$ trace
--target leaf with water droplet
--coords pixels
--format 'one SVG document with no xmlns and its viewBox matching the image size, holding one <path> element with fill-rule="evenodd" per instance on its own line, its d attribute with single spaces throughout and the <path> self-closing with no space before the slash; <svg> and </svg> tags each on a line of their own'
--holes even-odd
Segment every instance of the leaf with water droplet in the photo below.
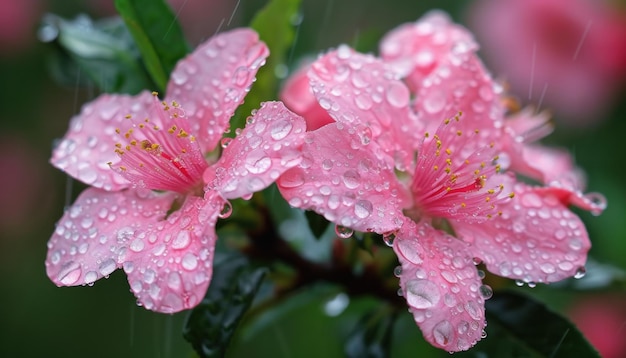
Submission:
<svg viewBox="0 0 626 358">
<path fill-rule="evenodd" d="M 500 291 L 486 302 L 486 310 L 488 325 L 486 329 L 488 338 L 481 340 L 470 352 L 457 353 L 460 357 L 469 356 L 474 357 L 479 356 L 498 357 L 511 356 L 554 357 L 599 357 L 599 355 L 575 326 L 565 318 L 551 310 L 542 303 L 514 292 L 504 292 Z"/>
<path fill-rule="evenodd" d="M 218 252 L 215 257 L 213 278 L 206 295 L 202 302 L 192 310 L 185 323 L 183 333 L 186 340 L 190 342 L 200 357 L 223 357 L 237 326 L 249 308 L 264 279 L 267 269 L 263 268 L 254 268 L 250 266 L 247 259 L 239 254 Z"/>
<path fill-rule="evenodd" d="M 189 48 L 180 25 L 170 8 L 164 0 L 115 0 L 115 5 L 135 40 L 149 73 L 162 92 L 165 88 L 170 74 L 178 61 L 189 52 Z"/>
<path fill-rule="evenodd" d="M 59 45 L 51 58 L 51 71 L 56 81 L 69 86 L 87 86 L 93 83 L 103 91 L 134 94 L 153 85 L 141 63 L 138 52 L 130 34 L 123 22 L 118 19 L 112 19 L 93 21 L 86 16 L 82 15 L 73 20 L 66 20 L 50 14 L 45 16 L 43 20 L 42 29 L 48 28 L 56 31 L 56 37 L 44 39 Z"/>
</svg>

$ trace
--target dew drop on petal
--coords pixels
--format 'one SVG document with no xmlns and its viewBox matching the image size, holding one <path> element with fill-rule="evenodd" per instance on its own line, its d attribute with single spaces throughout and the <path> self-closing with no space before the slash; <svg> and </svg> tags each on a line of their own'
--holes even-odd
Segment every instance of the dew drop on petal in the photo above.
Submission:
<svg viewBox="0 0 626 358">
<path fill-rule="evenodd" d="M 222 208 L 219 213 L 218 216 L 223 219 L 227 218 L 231 215 L 233 210 L 232 205 L 229 201 L 225 201 L 224 206 L 223 204 Z"/>
<path fill-rule="evenodd" d="M 578 268 L 574 276 L 575 279 L 579 279 L 583 278 L 586 274 L 586 268 L 583 266 L 582 266 Z"/>
<path fill-rule="evenodd" d="M 106 260 L 100 264 L 99 269 L 100 274 L 104 275 L 102 276 L 107 276 L 111 274 L 116 268 L 116 264 L 114 260 L 112 259 L 108 259 Z"/>
<path fill-rule="evenodd" d="M 359 200 L 355 203 L 354 208 L 354 212 L 356 216 L 362 219 L 366 218 L 370 216 L 373 210 L 373 206 L 371 202 L 367 200 Z"/>
<path fill-rule="evenodd" d="M 453 328 L 451 323 L 447 320 L 443 320 L 434 326 L 433 331 L 433 336 L 436 343 L 442 346 L 445 346 L 449 344 L 453 336 Z"/>
<path fill-rule="evenodd" d="M 481 295 L 482 295 L 484 299 L 488 299 L 492 297 L 493 295 L 493 290 L 490 286 L 486 285 L 482 285 L 479 287 L 479 291 Z"/>
<path fill-rule="evenodd" d="M 335 228 L 335 232 L 339 238 L 345 239 L 349 238 L 353 235 L 354 231 L 350 228 L 340 225 L 336 225 Z"/>
<path fill-rule="evenodd" d="M 224 148 L 228 147 L 228 145 L 232 142 L 232 138 L 226 137 L 224 138 L 222 138 L 220 142 L 221 147 Z"/>
<path fill-rule="evenodd" d="M 171 246 L 173 249 L 180 250 L 187 248 L 191 242 L 191 236 L 189 231 L 187 230 L 181 230 L 176 236 L 172 242 Z"/>
<path fill-rule="evenodd" d="M 353 189 L 357 188 L 360 184 L 361 177 L 360 176 L 355 170 L 350 169 L 345 172 L 342 177 L 345 186 L 349 189 Z"/>
<path fill-rule="evenodd" d="M 290 121 L 284 119 L 277 121 L 273 122 L 270 127 L 270 133 L 271 137 L 275 140 L 280 140 L 285 138 L 292 130 L 293 126 Z"/>
<path fill-rule="evenodd" d="M 394 269 L 394 274 L 396 277 L 400 277 L 402 274 L 402 266 L 396 266 Z"/>
<path fill-rule="evenodd" d="M 433 282 L 426 280 L 417 280 L 411 280 L 406 283 L 406 297 L 408 304 L 412 307 L 420 309 L 426 309 L 434 306 L 440 301 L 440 293 L 437 287 Z"/>
<path fill-rule="evenodd" d="M 196 269 L 198 265 L 198 261 L 196 256 L 195 255 L 191 253 L 187 253 L 182 259 L 182 267 L 186 270 L 191 271 Z"/>
</svg>

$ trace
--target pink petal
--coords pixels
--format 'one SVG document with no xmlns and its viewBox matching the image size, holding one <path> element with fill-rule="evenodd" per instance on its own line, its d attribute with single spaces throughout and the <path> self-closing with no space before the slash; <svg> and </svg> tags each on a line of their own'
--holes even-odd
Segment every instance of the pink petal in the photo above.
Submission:
<svg viewBox="0 0 626 358">
<path fill-rule="evenodd" d="M 47 274 L 57 286 L 68 286 L 92 284 L 101 277 L 110 275 L 114 270 L 120 267 L 125 260 L 128 246 L 132 246 L 134 238 L 149 229 L 151 223 L 155 223 L 165 216 L 175 198 L 173 194 L 156 194 L 150 191 L 129 189 L 121 192 L 109 192 L 89 187 L 79 196 L 74 204 L 67 210 L 57 225 L 54 233 L 49 242 L 46 263 Z"/>
<path fill-rule="evenodd" d="M 502 135 L 501 130 L 503 123 L 504 108 L 500 101 L 500 90 L 483 66 L 475 53 L 468 51 L 447 54 L 445 64 L 436 68 L 423 82 L 416 91 L 416 99 L 414 106 L 420 118 L 427 123 L 427 128 L 430 132 L 441 122 L 442 118 L 451 118 L 461 112 L 468 130 L 479 130 L 483 141 L 476 141 L 476 146 L 483 146 L 487 145 Z"/>
<path fill-rule="evenodd" d="M 311 86 L 320 105 L 337 121 L 354 127 L 363 134 L 365 140 L 374 140 L 386 151 L 395 158 L 402 170 L 411 167 L 412 156 L 421 136 L 421 126 L 409 108 L 410 94 L 408 89 L 401 81 L 394 79 L 395 75 L 388 70 L 382 61 L 372 56 L 357 53 L 346 46 L 341 46 L 338 50 L 330 53 L 313 63 L 309 75 Z"/>
<path fill-rule="evenodd" d="M 483 260 L 491 272 L 502 276 L 529 282 L 553 282 L 574 276 L 585 264 L 588 250 L 591 246 L 586 229 L 580 219 L 561 202 L 555 191 L 535 188 L 520 183 L 515 186 L 515 198 L 508 203 L 500 206 L 502 215 L 482 225 L 463 225 L 455 222 L 454 228 L 461 239 L 472 243 L 474 255 Z"/>
<path fill-rule="evenodd" d="M 475 51 L 478 47 L 469 31 L 462 27 L 452 22 L 448 15 L 440 11 L 431 11 L 414 23 L 401 25 L 387 34 L 382 40 L 380 46 L 381 56 L 401 77 L 405 78 L 410 88 L 414 90 L 422 86 L 422 81 L 436 68 L 442 65 L 442 60 L 454 49 Z"/>
<path fill-rule="evenodd" d="M 309 79 L 307 75 L 310 66 L 303 66 L 287 80 L 280 94 L 280 98 L 289 109 L 303 117 L 307 124 L 307 130 L 311 131 L 319 128 L 329 123 L 334 122 L 334 119 L 329 116 L 328 112 L 321 107 L 312 92 L 309 83 Z"/>
<path fill-rule="evenodd" d="M 341 123 L 333 123 L 312 132 L 307 132 L 308 136 L 303 147 L 303 159 L 299 166 L 286 172 L 277 182 L 279 189 L 284 197 L 292 206 L 316 211 L 330 221 L 357 230 L 384 233 L 398 229 L 401 225 L 402 209 L 407 201 L 408 194 L 395 177 L 392 159 L 384 153 L 376 142 L 363 143 L 362 138 L 351 128 Z"/>
<path fill-rule="evenodd" d="M 167 99 L 179 101 L 186 112 L 187 116 L 193 124 L 191 130 L 201 142 L 201 146 L 204 152 L 212 150 L 217 144 L 228 125 L 229 121 L 235 110 L 242 102 L 247 92 L 254 81 L 256 73 L 260 67 L 264 64 L 269 52 L 265 44 L 259 41 L 258 34 L 252 30 L 242 28 L 218 34 L 196 48 L 194 52 L 179 62 L 172 73 L 167 89 Z"/>
<path fill-rule="evenodd" d="M 484 298 L 480 292 L 487 290 L 486 294 L 491 295 L 489 287 L 482 286 L 478 273 L 469 254 L 469 245 L 442 232 L 425 225 L 417 227 L 408 221 L 398 234 L 393 247 L 401 264 L 400 285 L 411 311 L 426 340 L 433 345 L 449 352 L 464 351 L 473 346 L 481 337 L 485 324 Z"/>
<path fill-rule="evenodd" d="M 214 227 L 218 213 L 225 201 L 216 195 L 209 195 L 206 200 L 198 197 L 189 197 L 180 209 L 172 214 L 165 220 L 152 226 L 142 235 L 138 235 L 130 244 L 124 266 L 132 292 L 137 296 L 139 304 L 150 310 L 166 313 L 173 313 L 196 306 L 205 295 L 212 273 L 212 263 L 216 238 Z"/>
<path fill-rule="evenodd" d="M 244 197 L 267 187 L 288 169 L 297 165 L 301 159 L 301 153 L 300 148 L 304 139 L 305 122 L 302 118 L 286 109 L 281 102 L 265 102 L 258 111 L 254 112 L 244 130 L 239 133 L 235 139 L 225 139 L 222 143 L 225 148 L 219 161 L 205 172 L 204 179 L 211 189 L 219 191 L 224 198 L 229 199 Z"/>
<path fill-rule="evenodd" d="M 118 164 L 120 159 L 115 152 L 115 144 L 122 141 L 123 135 L 133 124 L 124 117 L 128 115 L 140 118 L 148 117 L 149 109 L 153 104 L 153 99 L 151 93 L 143 92 L 136 96 L 120 95 L 103 95 L 83 107 L 80 114 L 72 118 L 69 130 L 53 152 L 51 163 L 71 176 L 89 185 L 106 190 L 120 190 L 130 186 L 129 182 L 110 168 L 107 163 Z M 116 133 L 116 129 L 120 129 L 120 134 Z"/>
</svg>

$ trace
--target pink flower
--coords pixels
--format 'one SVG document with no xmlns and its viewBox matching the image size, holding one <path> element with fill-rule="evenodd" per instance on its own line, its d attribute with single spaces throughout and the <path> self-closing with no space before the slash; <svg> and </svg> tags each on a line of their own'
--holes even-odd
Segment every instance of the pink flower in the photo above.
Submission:
<svg viewBox="0 0 626 358">
<path fill-rule="evenodd" d="M 151 310 L 170 313 L 193 307 L 203 298 L 211 278 L 213 253 L 216 236 L 214 225 L 218 217 L 227 217 L 231 209 L 228 199 L 247 197 L 271 184 L 285 170 L 299 163 L 299 151 L 305 126 L 304 121 L 290 112 L 279 102 L 266 103 L 248 119 L 246 128 L 234 139 L 222 138 L 231 116 L 252 83 L 257 70 L 263 63 L 269 51 L 252 30 L 239 29 L 215 36 L 178 63 L 168 84 L 166 101 L 160 102 L 154 93 L 143 92 L 137 96 L 119 95 L 103 95 L 83 107 L 81 113 L 72 119 L 69 131 L 53 153 L 52 164 L 91 187 L 84 191 L 64 214 L 48 244 L 47 274 L 58 286 L 90 285 L 121 267 L 126 272 L 131 289 L 141 305 Z"/>
<path fill-rule="evenodd" d="M 498 160 L 504 133 L 496 123 L 502 123 L 503 112 L 493 83 L 468 45 L 463 48 L 440 52 L 433 61 L 440 64 L 421 76 L 412 88 L 418 95 L 412 104 L 409 89 L 399 79 L 392 65 L 372 56 L 359 54 L 343 46 L 314 62 L 308 74 L 312 91 L 320 104 L 336 121 L 306 134 L 301 165 L 287 171 L 277 182 L 282 193 L 292 206 L 314 210 L 336 224 L 354 229 L 382 234 L 393 247 L 401 264 L 400 285 L 415 320 L 430 343 L 449 352 L 467 350 L 480 339 L 485 325 L 484 300 L 491 296 L 491 288 L 483 285 L 474 265 L 480 258 L 493 273 L 526 282 L 552 282 L 582 273 L 590 243 L 584 225 L 567 207 L 573 200 L 569 192 L 558 188 L 535 187 L 516 182 L 513 173 L 503 173 Z"/>
<path fill-rule="evenodd" d="M 553 129 L 546 112 L 535 113 L 531 107 L 510 114 L 506 105 L 507 99 L 502 89 L 491 77 L 476 54 L 478 47 L 471 33 L 459 25 L 452 23 L 447 14 L 439 11 L 432 11 L 414 23 L 404 24 L 389 32 L 383 39 L 380 46 L 381 56 L 412 90 L 416 98 L 412 106 L 429 131 L 438 126 L 441 118 L 450 118 L 461 108 L 473 111 L 473 125 L 481 129 L 485 137 L 492 136 L 500 139 L 493 144 L 499 149 L 500 163 L 510 170 L 533 179 L 539 182 L 571 191 L 572 200 L 597 213 L 603 210 L 602 198 L 596 194 L 583 196 L 585 181 L 581 171 L 576 167 L 570 155 L 565 150 L 546 147 L 535 142 L 551 133 Z M 451 78 L 451 68 L 460 64 Z M 472 96 L 458 94 L 472 92 Z"/>
<path fill-rule="evenodd" d="M 597 121 L 606 112 L 626 74 L 626 15 L 614 6 L 609 5 L 607 1 L 587 0 L 558 0 L 502 1 L 483 0 L 475 2 L 470 11 L 470 22 L 484 48 L 486 57 L 498 73 L 505 77 L 519 95 L 525 100 L 541 102 L 552 109 L 570 125 L 585 126 Z"/>
</svg>

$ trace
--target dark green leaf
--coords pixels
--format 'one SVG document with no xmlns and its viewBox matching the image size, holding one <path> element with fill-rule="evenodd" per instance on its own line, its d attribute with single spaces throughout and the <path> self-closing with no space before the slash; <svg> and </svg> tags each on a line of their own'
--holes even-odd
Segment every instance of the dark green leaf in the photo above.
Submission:
<svg viewBox="0 0 626 358">
<path fill-rule="evenodd" d="M 314 236 L 319 239 L 324 232 L 325 232 L 328 227 L 330 223 L 322 216 L 313 211 L 305 211 L 305 215 L 307 219 L 310 228 Z"/>
<path fill-rule="evenodd" d="M 147 69 L 160 91 L 165 89 L 170 74 L 178 61 L 188 53 L 189 47 L 185 39 L 181 28 L 176 18 L 164 0 L 115 0 L 116 7 L 134 38 L 144 60 Z"/>
<path fill-rule="evenodd" d="M 561 357 L 599 357 L 598 353 L 586 340 L 577 328 L 565 318 L 550 310 L 543 304 L 514 292 L 499 292 L 486 302 L 487 323 L 487 337 L 468 352 L 460 354 L 461 356 L 482 357 L 548 357 L 552 358 Z"/>
<path fill-rule="evenodd" d="M 186 340 L 190 342 L 197 353 L 202 357 L 223 357 L 238 324 L 250 306 L 256 294 L 260 287 L 266 272 L 265 268 L 255 269 L 249 266 L 248 262 L 243 256 L 229 253 L 216 253 L 214 264 L 214 271 L 211 283 L 206 295 L 200 305 L 193 309 L 186 321 L 183 334 Z"/>
<path fill-rule="evenodd" d="M 246 117 L 250 115 L 252 110 L 259 107 L 261 102 L 275 99 L 279 84 L 277 75 L 278 69 L 285 68 L 285 62 L 295 37 L 294 24 L 294 19 L 298 19 L 298 11 L 300 4 L 300 0 L 270 0 L 268 4 L 260 11 L 256 15 L 252 21 L 251 26 L 259 35 L 261 40 L 265 42 L 269 48 L 270 54 L 265 64 L 256 75 L 257 79 L 245 101 L 239 108 L 236 114 L 231 121 L 231 128 L 242 128 Z"/>
<path fill-rule="evenodd" d="M 127 29 L 119 18 L 93 22 L 87 16 L 81 16 L 72 21 L 68 21 L 54 15 L 49 14 L 44 17 L 40 35 L 43 41 L 56 43 L 60 49 L 51 62 L 54 76 L 62 83 L 68 85 L 87 85 L 86 79 L 90 79 L 94 83 L 104 92 L 118 92 L 134 94 L 151 85 L 150 81 L 142 65 L 137 51 Z"/>
<path fill-rule="evenodd" d="M 383 306 L 375 309 L 364 316 L 356 325 L 345 343 L 344 350 L 347 357 L 362 357 L 381 358 L 390 356 L 390 346 L 392 334 L 392 329 L 396 316 L 395 311 L 388 307 Z"/>
</svg>

